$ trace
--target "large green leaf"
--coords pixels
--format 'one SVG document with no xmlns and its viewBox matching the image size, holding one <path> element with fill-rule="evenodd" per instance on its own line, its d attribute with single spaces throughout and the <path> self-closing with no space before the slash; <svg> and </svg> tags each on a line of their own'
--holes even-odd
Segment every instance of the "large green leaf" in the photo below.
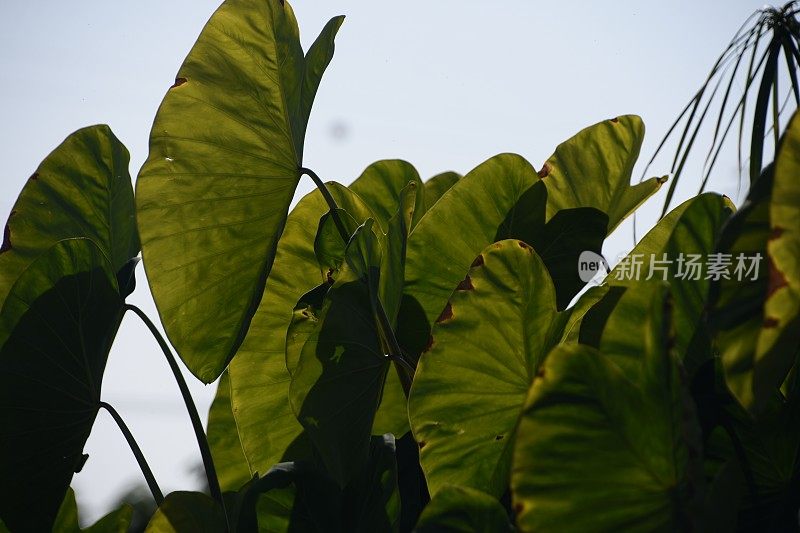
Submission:
<svg viewBox="0 0 800 533">
<path fill-rule="evenodd" d="M 631 174 L 639 154 L 644 136 L 644 125 L 638 116 L 626 115 L 598 123 L 583 130 L 557 147 L 554 153 L 545 163 L 540 171 L 548 190 L 547 216 L 548 220 L 562 209 L 578 207 L 594 207 L 608 215 L 608 233 L 614 230 L 620 222 L 659 189 L 665 178 L 652 178 L 634 186 L 630 186 Z"/>
<path fill-rule="evenodd" d="M 336 282 L 328 292 L 319 315 L 318 325 L 303 346 L 297 365 L 292 375 L 289 396 L 292 409 L 317 448 L 331 476 L 343 487 L 367 460 L 370 434 L 381 398 L 387 373 L 390 369 L 388 358 L 385 354 L 376 318 L 381 258 L 382 253 L 379 242 L 372 230 L 373 221 L 369 219 L 351 238 L 346 254 L 346 261 Z"/>
<path fill-rule="evenodd" d="M 258 530 L 279 533 L 295 531 L 327 533 L 374 532 L 390 532 L 398 530 L 399 514 L 399 497 L 397 487 L 397 467 L 395 457 L 395 441 L 391 435 L 371 437 L 368 461 L 360 471 L 356 472 L 352 481 L 342 489 L 323 471 L 307 463 L 281 463 L 272 468 L 264 477 L 253 481 L 244 489 L 239 500 L 237 523 L 240 531 L 254 530 L 253 521 L 258 520 Z"/>
<path fill-rule="evenodd" d="M 648 312 L 637 316 L 645 331 L 635 336 L 624 316 L 610 318 L 608 328 L 628 328 L 628 343 L 616 343 L 603 334 L 602 353 L 586 345 L 560 345 L 549 354 L 540 373 L 533 382 L 519 426 L 513 461 L 512 490 L 518 525 L 521 531 L 551 530 L 568 531 L 604 530 L 647 531 L 686 531 L 694 529 L 701 494 L 698 468 L 699 432 L 677 360 L 667 349 L 671 342 L 661 287 L 645 287 L 638 290 L 628 289 L 617 306 L 628 307 L 624 302 L 630 295 L 634 301 L 649 301 Z M 621 338 L 621 331 L 611 337 Z"/>
<path fill-rule="evenodd" d="M 754 184 L 742 209 L 726 227 L 720 240 L 719 253 L 732 254 L 734 265 L 738 256 L 757 259 L 755 272 L 739 276 L 730 268 L 731 280 L 720 279 L 712 288 L 712 305 L 710 320 L 716 334 L 728 385 L 739 402 L 752 413 L 760 412 L 783 382 L 795 359 L 800 339 L 800 228 L 797 205 L 800 189 L 796 177 L 800 167 L 800 121 L 794 117 L 782 142 L 774 168 L 768 168 Z"/>
<path fill-rule="evenodd" d="M 362 173 L 350 186 L 351 190 L 358 194 L 372 210 L 377 222 L 384 232 L 388 231 L 388 223 L 395 213 L 405 187 L 411 182 L 416 183 L 416 206 L 410 228 L 414 227 L 425 213 L 426 209 L 425 187 L 415 168 L 408 162 L 401 160 L 382 160 L 371 164 Z"/>
<path fill-rule="evenodd" d="M 469 270 L 470 265 L 484 248 L 497 240 L 498 229 L 514 217 L 516 204 L 526 191 L 539 179 L 533 167 L 519 155 L 501 154 L 490 159 L 477 167 L 460 180 L 426 213 L 409 238 L 405 280 L 405 289 L 398 324 L 400 343 L 415 355 L 419 354 L 427 343 L 431 326 L 444 307 L 451 293 Z"/>
<path fill-rule="evenodd" d="M 510 532 L 514 530 L 502 505 L 493 497 L 479 490 L 453 485 L 444 485 L 425 508 L 414 531 L 418 533 L 501 533 L 505 531 Z"/>
<path fill-rule="evenodd" d="M 487 245 L 505 238 L 516 238 L 531 244 L 545 262 L 556 285 L 559 307 L 563 310 L 583 285 L 578 275 L 578 256 L 584 250 L 599 252 L 602 241 L 620 222 L 659 188 L 664 180 L 654 178 L 635 186 L 630 187 L 630 176 L 641 146 L 644 129 L 639 117 L 625 116 L 587 128 L 559 146 L 537 175 L 526 161 L 517 155 L 503 154 L 490 159 L 459 180 L 431 206 L 410 237 L 405 292 L 399 323 L 399 334 L 404 347 L 414 354 L 419 354 L 427 343 L 432 324 L 443 308 L 451 292 L 466 273 L 474 258 Z"/>
<path fill-rule="evenodd" d="M 101 518 L 94 524 L 84 529 L 80 528 L 79 524 L 78 509 L 75 498 L 74 491 L 70 488 L 67 492 L 65 497 L 59 509 L 52 531 L 54 533 L 75 533 L 79 532 L 92 533 L 126 533 L 130 525 L 133 512 L 133 508 L 127 504 L 122 505 L 119 509 L 110 512 Z"/>
<path fill-rule="evenodd" d="M 199 492 L 177 491 L 168 495 L 156 511 L 147 526 L 145 531 L 149 533 L 182 533 L 190 531 L 196 533 L 216 533 L 227 531 L 225 515 L 219 505 L 207 495 Z"/>
<path fill-rule="evenodd" d="M 731 509 L 737 518 L 737 531 L 791 531 L 797 528 L 798 512 L 800 508 L 800 398 L 800 390 L 795 385 L 786 398 L 777 392 L 768 400 L 756 420 L 734 400 L 725 403 L 724 408 L 730 433 L 724 433 L 720 427 L 711 437 L 717 441 L 706 447 L 728 459 L 737 475 L 732 476 L 727 492 L 733 491 L 740 499 L 740 504 Z M 736 438 L 735 442 L 730 439 L 730 434 Z"/>
<path fill-rule="evenodd" d="M 102 378 L 109 351 L 123 315 L 123 300 L 118 292 L 116 277 L 104 253 L 89 239 L 71 239 L 59 242 L 28 266 L 9 291 L 0 315 L 3 325 L 0 329 L 10 332 L 0 348 L 0 409 L 3 413 L 3 422 L 0 427 L 0 518 L 14 531 L 45 531 L 50 529 L 74 473 L 81 469 L 86 459 L 83 450 L 99 408 Z M 6 328 L 7 321 L 15 318 L 13 327 Z"/>
<path fill-rule="evenodd" d="M 150 154 L 137 179 L 138 220 L 148 278 L 165 330 L 188 368 L 206 384 L 218 378 L 241 344 L 260 301 L 295 189 L 300 178 L 305 132 L 311 106 L 324 70 L 333 56 L 334 37 L 344 18 L 332 18 L 304 57 L 292 8 L 282 0 L 227 0 L 211 17 L 178 73 L 175 84 L 168 91 L 156 116 L 150 138 Z"/>
<path fill-rule="evenodd" d="M 674 209 L 651 229 L 628 255 L 607 276 L 604 283 L 611 286 L 635 287 L 644 283 L 669 283 L 674 305 L 673 324 L 676 330 L 675 348 L 691 378 L 702 363 L 711 357 L 710 338 L 705 326 L 704 316 L 713 273 L 709 271 L 720 230 L 733 211 L 733 204 L 726 197 L 713 193 L 704 193 L 685 202 Z"/>
<path fill-rule="evenodd" d="M 27 182 L 13 207 L 4 231 L 3 243 L 0 247 L 0 307 L 19 275 L 34 261 L 60 240 L 78 237 L 92 239 L 116 273 L 139 252 L 139 240 L 136 232 L 133 193 L 128 167 L 129 161 L 128 151 L 114 135 L 108 126 L 99 125 L 80 129 L 72 134 L 45 158 Z"/>
<path fill-rule="evenodd" d="M 448 171 L 436 175 L 427 180 L 424 184 L 425 192 L 426 207 L 429 208 L 435 204 L 454 184 L 460 180 L 462 176 L 456 172 Z"/>
<path fill-rule="evenodd" d="M 745 406 L 753 401 L 752 383 L 755 348 L 763 321 L 763 302 L 767 293 L 769 273 L 762 260 L 755 276 L 749 275 L 740 280 L 734 278 L 729 280 L 723 279 L 711 284 L 709 295 L 709 324 L 715 336 L 716 345 L 722 360 L 727 386 Z M 770 232 L 769 221 L 769 206 L 773 183 L 773 169 L 770 165 L 751 187 L 746 200 L 739 211 L 732 216 L 721 233 L 717 250 L 721 253 L 730 253 L 732 257 L 740 255 L 751 258 L 760 254 L 763 259 L 766 255 L 766 247 Z"/>
<path fill-rule="evenodd" d="M 220 485 L 221 490 L 225 492 L 238 490 L 244 484 L 251 479 L 249 467 L 243 452 L 231 405 L 230 394 L 230 381 L 228 372 L 224 372 L 219 381 L 216 394 L 209 412 L 207 430 L 209 445 Z"/>
<path fill-rule="evenodd" d="M 797 179 L 800 168 L 800 120 L 796 114 L 788 127 L 775 163 L 774 180 L 769 210 L 770 222 L 770 237 L 767 243 L 767 252 L 769 273 L 767 293 L 764 302 L 764 319 L 754 354 L 755 368 L 752 385 L 754 400 L 752 407 L 758 409 L 777 387 L 781 385 L 795 361 L 800 343 L 800 186 Z"/>
<path fill-rule="evenodd" d="M 315 257 L 313 245 L 320 218 L 327 212 L 327 205 L 318 191 L 313 191 L 300 200 L 288 217 L 285 229 L 278 244 L 275 261 L 260 304 L 244 343 L 230 365 L 231 400 L 242 445 L 252 473 L 264 473 L 276 463 L 304 458 L 303 447 L 291 452 L 292 443 L 299 443 L 303 429 L 289 406 L 288 393 L 291 376 L 287 369 L 286 354 L 287 331 L 293 316 L 292 310 L 304 294 L 327 280 L 322 277 Z M 361 223 L 371 216 L 371 211 L 358 197 L 346 188 L 336 183 L 328 183 L 327 186 L 338 205 Z M 392 415 L 382 422 L 380 414 L 373 433 L 380 434 L 388 432 L 401 434 L 404 430 L 402 426 L 398 427 Z M 403 395 L 399 382 L 392 374 L 386 391 L 398 397 Z"/>
<path fill-rule="evenodd" d="M 507 488 L 516 422 L 534 375 L 554 342 L 561 335 L 561 322 L 556 311 L 555 292 L 544 264 L 530 246 L 518 240 L 506 240 L 491 245 L 479 255 L 479 259 L 455 292 L 434 327 L 430 348 L 420 357 L 409 401 L 409 414 L 415 438 L 420 445 L 420 458 L 431 494 L 435 495 L 442 486 L 449 484 L 478 488 L 499 498 Z"/>
</svg>

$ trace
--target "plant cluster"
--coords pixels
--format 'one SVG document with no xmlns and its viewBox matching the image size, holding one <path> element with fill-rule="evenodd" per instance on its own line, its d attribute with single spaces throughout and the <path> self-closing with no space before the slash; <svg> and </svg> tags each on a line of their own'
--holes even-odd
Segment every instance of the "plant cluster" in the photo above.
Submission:
<svg viewBox="0 0 800 533">
<path fill-rule="evenodd" d="M 129 441 L 158 506 L 146 531 L 669 531 L 710 530 L 774 531 L 796 529 L 800 504 L 800 383 L 797 376 L 800 317 L 800 118 L 790 124 L 775 161 L 756 179 L 741 210 L 720 194 L 702 193 L 671 210 L 601 282 L 587 289 L 582 257 L 598 255 L 607 236 L 665 183 L 660 177 L 629 185 L 645 132 L 638 116 L 621 116 L 589 127 L 558 146 L 539 171 L 518 154 L 498 154 L 463 176 L 450 171 L 423 181 L 412 165 L 398 159 L 374 162 L 349 186 L 323 181 L 303 164 L 303 142 L 311 108 L 343 17 L 333 18 L 304 54 L 292 8 L 282 0 L 227 0 L 208 21 L 161 104 L 152 127 L 149 156 L 132 188 L 127 150 L 105 125 L 73 132 L 29 178 L 11 213 L 0 250 L 0 531 L 78 531 L 77 511 L 69 483 L 88 458 L 82 451 L 99 409 L 108 409 Z M 122 317 L 130 310 L 152 331 L 172 368 L 194 425 L 211 493 L 180 491 L 163 496 L 140 448 L 115 409 L 100 399 L 103 372 Z M 205 432 L 170 347 L 200 381 L 219 383 Z M 147 315 L 124 299 L 134 290 L 139 252 L 168 342 Z M 132 510 L 123 505 L 88 530 L 127 531 Z M 303 175 L 318 186 L 288 211 Z"/>
</svg>

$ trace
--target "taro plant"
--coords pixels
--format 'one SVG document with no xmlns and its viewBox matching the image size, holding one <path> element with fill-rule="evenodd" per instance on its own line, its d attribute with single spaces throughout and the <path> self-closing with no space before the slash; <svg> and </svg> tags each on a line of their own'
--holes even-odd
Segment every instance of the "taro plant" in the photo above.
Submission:
<svg viewBox="0 0 800 533">
<path fill-rule="evenodd" d="M 538 170 L 518 154 L 498 154 L 464 175 L 449 171 L 423 181 L 412 165 L 399 159 L 374 162 L 349 186 L 324 181 L 302 163 L 306 123 L 343 18 L 331 19 L 309 50 L 303 53 L 292 8 L 282 0 L 228 0 L 213 14 L 169 88 L 152 127 L 149 155 L 132 190 L 126 150 L 105 125 L 79 130 L 51 153 L 27 182 L 11 214 L 0 250 L 0 410 L 0 519 L 8 531 L 74 531 L 79 527 L 70 481 L 88 458 L 82 451 L 99 408 L 108 410 L 126 437 L 158 506 L 147 531 L 395 531 L 796 530 L 800 497 L 800 389 L 797 372 L 800 343 L 800 118 L 792 120 L 773 164 L 758 177 L 740 211 L 724 196 L 704 192 L 669 212 L 598 285 L 587 288 L 583 256 L 599 253 L 605 237 L 664 184 L 664 177 L 629 185 L 645 130 L 637 116 L 621 116 L 590 126 L 559 146 Z M 182 491 L 164 495 L 129 429 L 100 393 L 104 367 L 122 317 L 128 310 L 142 319 L 156 338 L 183 393 L 207 474 L 210 494 Z M 174 358 L 173 348 L 198 380 L 219 383 L 205 432 Z M 144 312 L 124 301 L 135 285 L 139 251 L 168 341 Z M 132 511 L 123 506 L 92 526 L 91 531 L 126 531 Z M 288 210 L 301 177 L 309 176 L 318 187 Z"/>
</svg>

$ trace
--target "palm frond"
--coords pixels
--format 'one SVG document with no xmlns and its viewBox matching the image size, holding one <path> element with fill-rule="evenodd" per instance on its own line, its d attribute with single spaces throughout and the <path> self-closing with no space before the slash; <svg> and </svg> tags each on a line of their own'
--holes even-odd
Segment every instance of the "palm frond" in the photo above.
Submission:
<svg viewBox="0 0 800 533">
<path fill-rule="evenodd" d="M 781 131 L 781 120 L 791 99 L 794 109 L 800 105 L 800 84 L 797 71 L 800 66 L 800 23 L 797 18 L 800 13 L 800 0 L 793 0 L 780 7 L 766 7 L 751 14 L 735 33 L 712 67 L 701 86 L 683 109 L 662 138 L 644 170 L 643 177 L 674 135 L 680 132 L 670 168 L 673 178 L 667 193 L 661 217 L 668 212 L 680 178 L 687 168 L 690 154 L 697 143 L 704 124 L 711 119 L 713 123 L 713 132 L 701 171 L 700 191 L 705 190 L 723 147 L 738 119 L 738 148 L 737 155 L 740 180 L 744 168 L 742 150 L 748 132 L 749 136 L 748 172 L 751 183 L 760 175 L 764 161 L 765 140 L 773 133 L 775 148 Z M 789 80 L 788 84 L 779 83 L 784 67 Z M 748 115 L 748 102 L 755 96 L 753 112 Z M 782 89 L 787 98 L 781 103 Z M 739 98 L 734 97 L 739 87 L 741 91 Z M 710 113 L 716 103 L 718 110 Z"/>
</svg>

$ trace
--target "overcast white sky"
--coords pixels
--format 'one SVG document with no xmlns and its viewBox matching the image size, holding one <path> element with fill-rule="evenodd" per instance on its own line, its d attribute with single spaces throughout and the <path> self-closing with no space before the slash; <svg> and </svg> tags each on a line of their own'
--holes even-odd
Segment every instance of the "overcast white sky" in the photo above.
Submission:
<svg viewBox="0 0 800 533">
<path fill-rule="evenodd" d="M 623 113 L 641 114 L 649 131 L 641 159 L 649 158 L 659 139 L 702 80 L 741 22 L 762 3 L 754 0 L 617 0 L 613 2 L 574 0 L 570 2 L 445 0 L 399 2 L 294 0 L 294 6 L 306 48 L 332 15 L 348 15 L 337 40 L 336 54 L 319 91 L 307 135 L 305 164 L 325 178 L 350 183 L 368 163 L 384 158 L 403 158 L 415 164 L 424 178 L 444 170 L 467 171 L 494 154 L 509 151 L 523 154 L 538 168 L 558 143 L 588 125 Z M 5 220 L 22 185 L 41 160 L 72 131 L 90 124 L 107 123 L 130 150 L 134 177 L 146 157 L 148 135 L 155 111 L 181 63 L 218 1 L 204 0 L 113 2 L 96 0 L 56 1 L 3 0 L 0 4 L 0 219 Z M 163 357 L 144 327 L 129 315 L 111 352 L 102 397 L 117 407 L 137 437 L 165 493 L 198 485 L 191 468 L 200 461 L 189 422 Z M 136 463 L 110 417 L 102 412 L 87 445 L 88 464 L 73 480 L 85 523 L 104 514 L 120 491 L 141 479 Z M 719 164 L 715 189 L 736 198 L 736 160 L 730 156 Z M 189 377 L 199 410 L 205 415 L 216 387 L 201 385 Z M 607 256 L 632 246 L 630 227 L 624 224 L 606 248 Z M 157 317 L 140 267 L 139 286 L 131 301 Z M 643 227 L 654 220 L 661 203 L 655 198 L 642 209 Z M 651 174 L 666 174 L 669 164 L 663 159 Z M 298 195 L 310 190 L 310 183 L 302 182 Z M 686 173 L 687 185 L 699 171 Z"/>
</svg>

